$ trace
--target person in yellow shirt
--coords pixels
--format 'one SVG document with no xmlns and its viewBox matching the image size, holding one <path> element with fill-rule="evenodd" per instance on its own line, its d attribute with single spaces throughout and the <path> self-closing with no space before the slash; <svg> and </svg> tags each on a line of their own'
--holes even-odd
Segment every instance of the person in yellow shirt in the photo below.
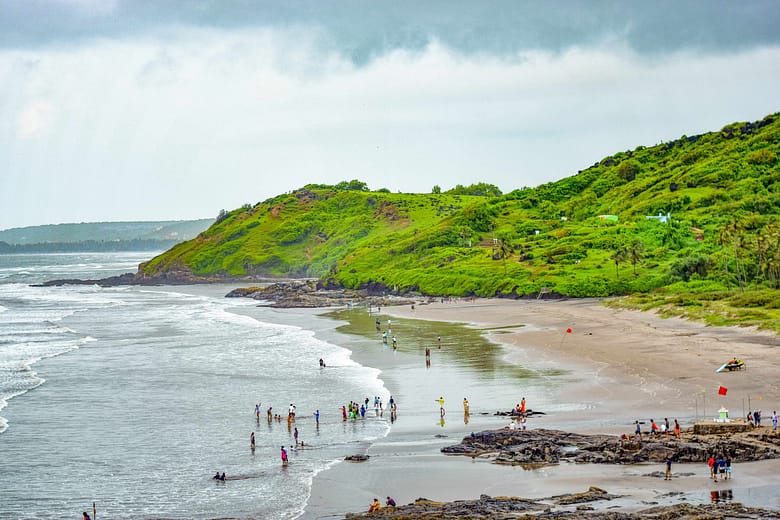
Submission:
<svg viewBox="0 0 780 520">
<path fill-rule="evenodd" d="M 377 498 L 374 498 L 374 499 L 368 511 L 370 513 L 378 511 L 381 509 L 381 504 Z"/>
</svg>

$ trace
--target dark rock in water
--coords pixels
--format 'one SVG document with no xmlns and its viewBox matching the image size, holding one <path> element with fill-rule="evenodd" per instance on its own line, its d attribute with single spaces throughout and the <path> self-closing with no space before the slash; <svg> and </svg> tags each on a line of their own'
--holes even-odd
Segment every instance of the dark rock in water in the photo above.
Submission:
<svg viewBox="0 0 780 520">
<path fill-rule="evenodd" d="M 367 461 L 370 457 L 369 455 L 365 454 L 355 454 L 357 455 L 353 455 L 347 456 L 343 459 L 347 461 L 358 462 L 362 462 Z"/>
<path fill-rule="evenodd" d="M 706 462 L 711 454 L 727 454 L 736 461 L 750 461 L 780 458 L 780 436 L 767 436 L 757 432 L 747 432 L 726 437 L 688 435 L 680 440 L 660 436 L 648 437 L 641 441 L 630 440 L 611 435 L 586 435 L 546 429 L 524 430 L 501 429 L 472 433 L 459 444 L 442 448 L 442 452 L 447 454 L 475 456 L 489 454 L 495 457 L 494 462 L 506 464 L 555 464 L 563 460 L 581 463 L 598 463 L 629 464 L 647 462 L 663 463 L 670 458 L 676 462 Z"/>
<path fill-rule="evenodd" d="M 522 416 L 522 414 L 518 413 L 513 409 L 509 411 L 497 411 L 492 415 L 497 416 L 518 417 L 518 418 Z M 527 409 L 525 413 L 526 417 L 530 417 L 536 415 L 546 415 L 546 413 L 539 411 L 535 411 L 531 409 Z"/>
</svg>

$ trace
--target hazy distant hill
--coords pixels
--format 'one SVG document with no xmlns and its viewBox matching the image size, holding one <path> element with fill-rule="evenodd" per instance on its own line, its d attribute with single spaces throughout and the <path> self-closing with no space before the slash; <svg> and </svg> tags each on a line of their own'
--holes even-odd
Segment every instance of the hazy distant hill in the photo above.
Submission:
<svg viewBox="0 0 780 520">
<path fill-rule="evenodd" d="M 15 228 L 0 231 L 0 251 L 5 253 L 67 251 L 87 251 L 162 250 L 167 249 L 180 242 L 194 238 L 213 223 L 213 219 L 202 219 L 182 221 L 73 223 Z"/>
</svg>

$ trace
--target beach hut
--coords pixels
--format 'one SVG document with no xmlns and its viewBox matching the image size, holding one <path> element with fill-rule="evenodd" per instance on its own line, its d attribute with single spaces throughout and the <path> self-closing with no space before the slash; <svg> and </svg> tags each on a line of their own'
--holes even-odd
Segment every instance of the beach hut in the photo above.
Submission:
<svg viewBox="0 0 780 520">
<path fill-rule="evenodd" d="M 718 412 L 719 414 L 719 421 L 724 422 L 729 422 L 728 411 L 725 407 L 721 407 Z"/>
</svg>

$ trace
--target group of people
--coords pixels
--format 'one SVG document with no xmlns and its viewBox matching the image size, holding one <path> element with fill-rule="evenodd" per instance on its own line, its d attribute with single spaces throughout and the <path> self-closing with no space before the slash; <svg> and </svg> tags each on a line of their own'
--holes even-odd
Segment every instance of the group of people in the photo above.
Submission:
<svg viewBox="0 0 780 520">
<path fill-rule="evenodd" d="M 526 407 L 526 401 L 525 397 L 522 397 L 521 402 L 516 405 L 513 411 L 512 410 L 513 415 L 519 415 L 524 416 L 526 415 L 528 411 Z"/>
<path fill-rule="evenodd" d="M 350 401 L 348 405 L 341 406 L 342 420 L 345 421 L 349 419 L 365 418 L 365 414 L 369 411 L 370 407 L 369 405 L 370 401 L 369 397 L 365 397 L 364 402 L 361 403 Z M 384 405 L 381 398 L 378 396 L 374 396 L 373 403 L 373 408 L 376 416 L 383 416 L 384 410 Z M 392 396 L 390 396 L 389 407 L 393 420 L 397 410 L 395 401 Z"/>
<path fill-rule="evenodd" d="M 659 425 L 654 419 L 650 419 L 650 429 L 649 433 L 651 437 L 662 435 L 668 438 L 673 433 L 675 438 L 679 439 L 681 435 L 681 427 L 677 419 L 674 419 L 674 425 L 672 427 L 668 418 L 664 418 L 664 422 Z M 635 420 L 635 438 L 642 441 L 642 432 L 640 420 Z"/>
<path fill-rule="evenodd" d="M 727 455 L 722 455 L 717 458 L 712 454 L 708 460 L 708 464 L 710 471 L 710 476 L 714 481 L 718 481 L 718 475 L 720 475 L 721 480 L 728 480 L 731 478 L 732 468 L 732 464 L 731 457 Z"/>
<path fill-rule="evenodd" d="M 747 414 L 747 419 L 751 426 L 756 427 L 760 427 L 762 411 L 757 409 Z M 773 423 L 776 425 L 777 420 L 776 417 L 776 412 L 774 412 L 773 417 Z"/>
<path fill-rule="evenodd" d="M 212 478 L 212 479 L 220 481 L 225 481 L 226 479 L 226 474 L 223 472 L 220 474 L 218 470 L 215 475 Z"/>
<path fill-rule="evenodd" d="M 376 512 L 381 510 L 382 506 L 378 498 L 374 498 L 374 499 L 370 506 L 368 511 L 369 513 Z M 386 498 L 386 507 L 396 507 L 396 503 L 392 497 L 388 496 Z"/>
</svg>

